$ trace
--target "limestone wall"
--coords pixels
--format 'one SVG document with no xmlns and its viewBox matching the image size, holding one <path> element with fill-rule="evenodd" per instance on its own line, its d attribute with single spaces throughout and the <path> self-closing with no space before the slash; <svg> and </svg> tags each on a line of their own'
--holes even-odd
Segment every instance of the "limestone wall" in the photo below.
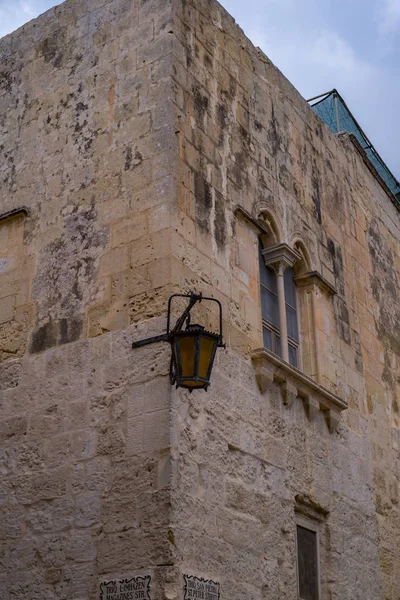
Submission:
<svg viewBox="0 0 400 600">
<path fill-rule="evenodd" d="M 165 327 L 165 302 L 171 286 L 170 249 L 173 214 L 176 146 L 172 102 L 164 102 L 171 94 L 172 46 L 170 2 L 72 0 L 53 9 L 0 41 L 0 251 L 0 597 L 5 600 L 99 599 L 99 582 L 121 576 L 151 574 L 154 598 L 171 565 L 168 535 L 170 460 L 168 349 L 163 345 L 132 351 L 132 340 L 162 332 Z M 27 211 L 5 219 L 1 215 L 25 206 Z"/>
<path fill-rule="evenodd" d="M 322 599 L 382 598 L 395 600 L 399 589 L 399 390 L 400 354 L 399 349 L 400 215 L 348 136 L 335 137 L 316 117 L 293 87 L 258 49 L 254 48 L 228 14 L 215 1 L 177 2 L 177 34 L 186 52 L 183 61 L 177 56 L 176 81 L 181 151 L 180 240 L 177 253 L 182 262 L 184 278 L 223 302 L 227 352 L 219 351 L 219 363 L 208 395 L 174 395 L 176 449 L 175 540 L 183 570 L 220 582 L 226 598 L 296 598 L 295 522 L 302 496 L 320 507 Z M 308 253 L 310 265 L 337 289 L 334 297 L 319 292 L 315 309 L 321 370 L 315 372 L 315 354 L 307 355 L 311 332 L 303 325 L 303 368 L 324 386 L 348 402 L 336 432 L 329 432 L 322 411 L 309 420 L 299 397 L 287 408 L 282 387 L 275 381 L 262 396 L 255 383 L 255 371 L 250 359 L 251 351 L 262 346 L 258 272 L 258 230 L 234 213 L 238 205 L 256 218 L 264 211 L 276 221 L 281 241 L 291 244 L 299 240 Z"/>
</svg>

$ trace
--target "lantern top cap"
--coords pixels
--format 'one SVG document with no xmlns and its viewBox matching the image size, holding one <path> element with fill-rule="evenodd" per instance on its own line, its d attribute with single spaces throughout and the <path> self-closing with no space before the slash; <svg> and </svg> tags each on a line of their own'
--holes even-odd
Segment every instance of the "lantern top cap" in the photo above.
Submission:
<svg viewBox="0 0 400 600">
<path fill-rule="evenodd" d="M 211 336 L 217 338 L 215 339 L 220 339 L 220 335 L 214 332 L 206 330 L 204 326 L 199 325 L 195 324 L 191 325 L 189 324 L 186 329 L 177 331 L 170 334 L 174 337 L 187 336 L 198 334 L 202 334 L 206 336 Z"/>
</svg>

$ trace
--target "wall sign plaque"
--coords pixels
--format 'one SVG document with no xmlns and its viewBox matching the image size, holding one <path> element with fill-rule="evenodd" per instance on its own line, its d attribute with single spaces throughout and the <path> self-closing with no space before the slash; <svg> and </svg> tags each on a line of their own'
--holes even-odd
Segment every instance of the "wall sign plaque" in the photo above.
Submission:
<svg viewBox="0 0 400 600">
<path fill-rule="evenodd" d="M 103 582 L 100 585 L 100 600 L 151 600 L 150 591 L 151 575 L 147 575 L 145 576 L 138 576 L 130 578 L 117 579 Z"/>
<path fill-rule="evenodd" d="M 220 596 L 220 584 L 211 580 L 207 580 L 203 578 L 199 578 L 191 575 L 184 575 L 185 588 L 184 591 L 184 600 L 191 600 L 195 599 L 204 600 L 219 600 Z"/>
</svg>

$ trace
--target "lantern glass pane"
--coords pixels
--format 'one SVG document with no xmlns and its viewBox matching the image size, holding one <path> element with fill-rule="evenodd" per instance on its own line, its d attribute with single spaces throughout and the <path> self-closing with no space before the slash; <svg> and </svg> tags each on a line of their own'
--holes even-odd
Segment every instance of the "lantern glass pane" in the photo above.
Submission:
<svg viewBox="0 0 400 600">
<path fill-rule="evenodd" d="M 176 342 L 177 351 L 177 355 L 180 356 L 180 363 L 181 377 L 186 378 L 195 376 L 194 368 L 195 370 L 195 356 L 196 336 L 183 336 L 178 338 Z"/>
<path fill-rule="evenodd" d="M 202 336 L 200 343 L 200 352 L 198 372 L 198 376 L 203 379 L 207 379 L 210 363 L 213 357 L 214 346 L 217 342 L 215 339 L 207 337 Z"/>
</svg>

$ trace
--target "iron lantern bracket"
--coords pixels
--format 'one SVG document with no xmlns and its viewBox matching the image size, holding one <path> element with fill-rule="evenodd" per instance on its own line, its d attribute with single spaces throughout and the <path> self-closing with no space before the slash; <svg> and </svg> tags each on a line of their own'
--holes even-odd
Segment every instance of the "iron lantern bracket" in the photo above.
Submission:
<svg viewBox="0 0 400 600">
<path fill-rule="evenodd" d="M 186 294 L 175 294 L 171 295 L 168 301 L 167 332 L 163 334 L 132 342 L 132 348 L 139 348 L 154 343 L 163 341 L 171 344 L 173 343 L 174 335 L 182 330 L 182 328 L 186 321 L 186 328 L 190 323 L 190 312 L 196 303 L 204 300 L 217 303 L 219 307 L 219 338 L 217 346 L 224 348 L 227 346 L 223 343 L 222 324 L 222 305 L 218 299 L 207 297 L 203 297 L 201 293 L 199 294 L 193 292 Z M 173 299 L 178 297 L 189 298 L 189 301 L 188 305 L 182 314 L 177 320 L 175 326 L 171 330 L 171 309 Z"/>
</svg>

